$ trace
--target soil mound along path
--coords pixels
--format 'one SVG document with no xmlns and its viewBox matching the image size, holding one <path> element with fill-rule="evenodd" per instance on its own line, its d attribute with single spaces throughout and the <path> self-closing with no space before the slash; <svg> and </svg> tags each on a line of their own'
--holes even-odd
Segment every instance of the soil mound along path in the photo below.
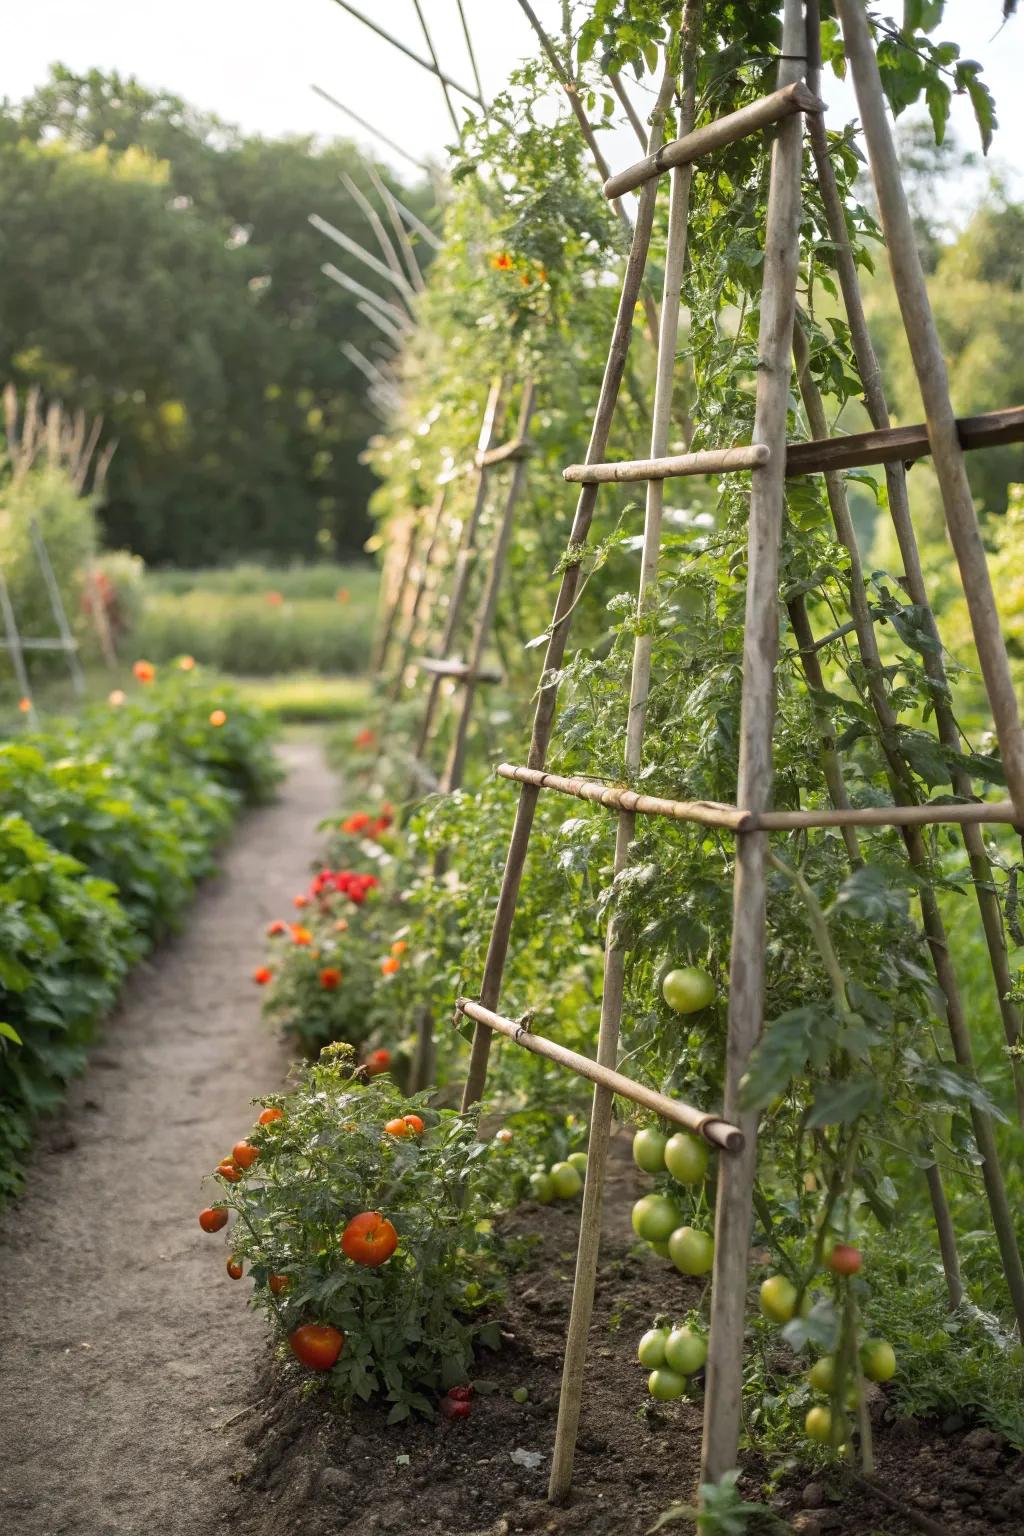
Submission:
<svg viewBox="0 0 1024 1536">
<path fill-rule="evenodd" d="M 246 816 L 222 857 L 220 875 L 203 889 L 180 936 L 164 944 L 134 976 L 60 1119 L 44 1130 L 24 1198 L 0 1219 L 0 1525 L 9 1536 L 145 1536 L 200 1536 L 223 1531 L 222 1506 L 244 1426 L 221 1427 L 250 1401 L 255 1365 L 265 1355 L 266 1324 L 248 1311 L 224 1272 L 225 1247 L 199 1230 L 200 1179 L 252 1124 L 251 1097 L 280 1087 L 289 1053 L 258 1018 L 258 995 L 249 977 L 260 957 L 262 924 L 287 911 L 321 846 L 316 822 L 336 808 L 336 788 L 317 741 L 290 743 L 282 752 L 289 773 L 277 803 Z"/>
</svg>

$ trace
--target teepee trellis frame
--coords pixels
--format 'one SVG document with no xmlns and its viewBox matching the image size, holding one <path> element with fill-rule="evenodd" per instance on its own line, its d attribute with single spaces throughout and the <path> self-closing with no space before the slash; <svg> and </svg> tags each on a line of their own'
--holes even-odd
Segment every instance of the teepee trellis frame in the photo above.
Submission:
<svg viewBox="0 0 1024 1536">
<path fill-rule="evenodd" d="M 637 1100 L 636 1085 L 614 1072 L 621 993 L 621 958 L 609 930 L 597 1062 L 582 1060 L 496 1010 L 538 797 L 542 788 L 607 805 L 619 813 L 615 868 L 623 867 L 636 814 L 655 814 L 733 830 L 737 842 L 724 1102 L 720 1121 L 730 1132 L 719 1167 L 702 1476 L 714 1481 L 736 1464 L 758 1116 L 742 1108 L 740 1085 L 760 1031 L 763 1010 L 767 834 L 774 829 L 841 826 L 851 859 L 859 859 L 856 826 L 899 826 L 913 864 L 923 863 L 922 825 L 961 825 L 976 881 L 989 872 L 982 823 L 1024 824 L 1024 740 L 984 553 L 964 471 L 963 450 L 1024 437 L 1024 412 L 1019 408 L 961 422 L 955 420 L 900 179 L 863 0 L 837 0 L 893 275 L 927 415 L 925 427 L 892 429 L 864 321 L 846 223 L 831 167 L 817 94 L 819 49 L 816 0 L 785 0 L 778 90 L 764 100 L 693 132 L 686 64 L 680 138 L 663 146 L 661 128 L 673 81 L 666 70 L 645 160 L 605 184 L 609 198 L 639 188 L 637 218 L 585 466 L 571 466 L 564 478 L 582 486 L 549 636 L 527 765 L 502 764 L 497 773 L 521 787 L 478 1000 L 458 998 L 456 1012 L 476 1024 L 464 1099 L 467 1110 L 483 1095 L 492 1032 L 596 1081 L 578 1261 L 549 1494 L 558 1501 L 570 1485 L 600 1228 L 600 1211 L 612 1093 Z M 895 805 L 851 809 L 827 731 L 821 737 L 831 809 L 780 812 L 771 808 L 773 714 L 778 650 L 779 557 L 786 475 L 825 472 L 839 538 L 856 553 L 839 470 L 856 465 L 884 463 L 912 599 L 931 615 L 906 501 L 905 462 L 928 453 L 934 460 L 1010 791 L 1001 802 L 978 802 L 966 773 L 953 785 L 962 802 L 920 804 L 904 787 L 902 761 L 890 755 Z M 629 788 L 545 773 L 559 673 L 599 483 L 646 480 L 648 493 L 639 611 L 656 571 L 661 486 L 668 476 L 749 469 L 751 486 L 738 805 L 673 801 L 638 794 Z M 685 200 L 677 177 L 700 156 L 771 125 L 774 132 L 760 323 L 753 445 L 668 457 L 665 452 L 679 286 L 673 261 L 686 246 L 674 213 Z M 806 344 L 796 314 L 803 120 L 807 120 L 874 430 L 853 438 L 831 439 L 806 367 Z M 603 463 L 648 250 L 658 178 L 670 170 L 673 183 L 651 458 L 623 465 Z M 1012 1301 L 1024 1330 L 1020 1266 L 990 1123 L 974 1116 L 988 1195 Z M 945 1001 L 957 1060 L 970 1065 L 970 1045 L 937 909 L 922 901 L 925 929 Z M 625 763 L 628 778 L 637 769 L 649 670 L 649 641 L 639 635 L 635 651 Z M 953 1233 L 935 1168 L 926 1171 L 951 1293 L 959 1283 Z M 997 989 L 1007 966 L 997 899 L 979 884 L 978 896 Z M 786 445 L 786 426 L 794 350 L 810 424 L 818 439 Z M 869 670 L 878 654 L 859 567 L 851 575 L 855 631 Z M 839 636 L 815 640 L 800 604 L 789 609 L 802 663 L 813 681 L 817 650 Z M 686 0 L 683 33 L 696 38 L 701 0 Z M 960 735 L 948 709 L 939 737 L 959 750 Z M 1012 1007 L 1002 1013 L 1008 1041 L 1019 1039 L 1021 1022 Z M 705 1136 L 709 1116 L 683 1106 Z M 891 722 L 873 695 L 884 740 Z M 942 684 L 941 652 L 929 675 Z"/>
</svg>

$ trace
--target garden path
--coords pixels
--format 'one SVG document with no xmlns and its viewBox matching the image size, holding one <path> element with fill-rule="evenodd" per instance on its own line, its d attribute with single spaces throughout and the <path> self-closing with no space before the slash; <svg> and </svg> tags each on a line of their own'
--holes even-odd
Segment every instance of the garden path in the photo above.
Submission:
<svg viewBox="0 0 1024 1536">
<path fill-rule="evenodd" d="M 200 1179 L 252 1124 L 251 1097 L 279 1088 L 287 1066 L 287 1050 L 259 1018 L 258 997 L 249 977 L 261 958 L 263 924 L 273 916 L 286 916 L 319 846 L 315 824 L 336 806 L 336 788 L 317 739 L 290 742 L 282 751 L 289 774 L 277 802 L 246 817 L 222 859 L 221 873 L 202 890 L 182 934 L 167 943 L 134 975 L 61 1119 L 50 1126 L 29 1172 L 27 1193 L 0 1222 L 0 1529 L 14 1536 L 198 1536 L 224 1529 L 221 1512 L 244 1425 L 227 1422 L 251 1400 L 256 1362 L 263 1364 L 265 1329 L 226 1275 L 224 1243 L 201 1232 L 196 1217 L 204 1202 Z"/>
</svg>

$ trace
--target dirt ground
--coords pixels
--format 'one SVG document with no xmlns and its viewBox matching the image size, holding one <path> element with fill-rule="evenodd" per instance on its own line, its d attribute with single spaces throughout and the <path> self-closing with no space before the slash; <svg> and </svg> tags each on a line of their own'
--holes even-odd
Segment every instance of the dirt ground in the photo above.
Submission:
<svg viewBox="0 0 1024 1536">
<path fill-rule="evenodd" d="M 283 749 L 289 776 L 277 803 L 247 816 L 223 856 L 221 873 L 202 892 L 180 936 L 163 945 L 133 977 L 62 1117 L 47 1127 L 29 1174 L 27 1195 L 0 1219 L 0 1528 L 6 1536 L 179 1536 L 222 1531 L 221 1504 L 239 1455 L 243 1426 L 222 1427 L 247 1402 L 266 1347 L 265 1327 L 225 1282 L 223 1252 L 199 1230 L 200 1178 L 252 1123 L 251 1097 L 278 1088 L 288 1065 L 285 1049 L 261 1020 L 251 973 L 261 956 L 263 923 L 284 914 L 320 847 L 316 821 L 337 807 L 337 789 L 316 742 L 302 740 Z"/>
</svg>

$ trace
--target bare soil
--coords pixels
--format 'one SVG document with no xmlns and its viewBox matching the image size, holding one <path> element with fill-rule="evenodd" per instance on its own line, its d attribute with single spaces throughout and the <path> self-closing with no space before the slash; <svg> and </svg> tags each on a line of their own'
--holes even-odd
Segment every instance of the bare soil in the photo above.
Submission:
<svg viewBox="0 0 1024 1536">
<path fill-rule="evenodd" d="M 335 808 L 336 788 L 316 740 L 300 740 L 283 749 L 289 776 L 276 803 L 247 816 L 222 858 L 221 873 L 202 890 L 183 934 L 167 943 L 133 976 L 61 1118 L 48 1124 L 29 1175 L 28 1193 L 0 1220 L 0 1529 L 8 1536 L 204 1536 L 223 1529 L 221 1505 L 239 1456 L 243 1424 L 223 1427 L 251 1399 L 256 1366 L 266 1352 L 265 1324 L 244 1308 L 224 1273 L 224 1252 L 198 1228 L 202 1176 L 252 1124 L 251 1097 L 279 1088 L 288 1064 L 285 1047 L 259 1019 L 259 997 L 249 977 L 261 958 L 263 923 L 286 914 L 321 845 L 315 823 Z"/>
</svg>

